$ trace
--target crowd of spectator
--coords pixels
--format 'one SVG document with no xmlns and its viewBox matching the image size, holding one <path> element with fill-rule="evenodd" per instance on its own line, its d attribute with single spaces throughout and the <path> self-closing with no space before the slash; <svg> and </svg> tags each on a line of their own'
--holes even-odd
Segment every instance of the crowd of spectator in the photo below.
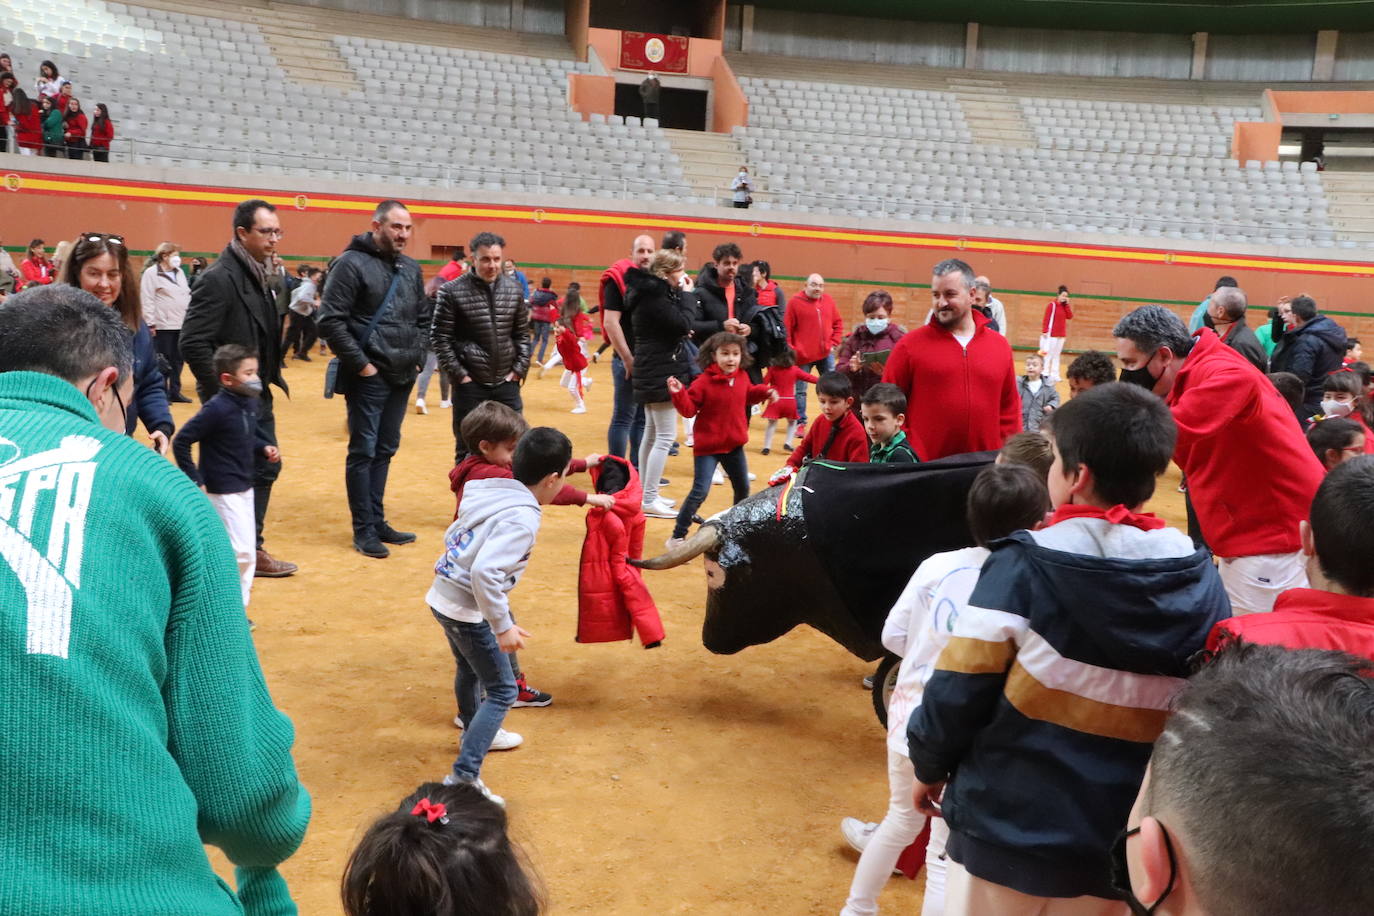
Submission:
<svg viewBox="0 0 1374 916">
<path fill-rule="evenodd" d="M 108 108 L 104 103 L 95 104 L 91 113 L 86 112 L 75 92 L 72 82 L 61 74 L 56 64 L 49 60 L 41 61 L 32 91 L 21 88 L 10 54 L 0 54 L 0 152 L 84 160 L 88 153 L 94 161 L 108 162 L 114 131 Z"/>
</svg>

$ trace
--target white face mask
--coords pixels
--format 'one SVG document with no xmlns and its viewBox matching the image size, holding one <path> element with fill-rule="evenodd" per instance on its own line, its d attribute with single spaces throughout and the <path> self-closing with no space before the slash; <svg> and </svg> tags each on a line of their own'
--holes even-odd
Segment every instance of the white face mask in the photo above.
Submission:
<svg viewBox="0 0 1374 916">
<path fill-rule="evenodd" d="M 181 267 L 182 260 L 180 256 L 176 254 L 174 254 L 169 257 L 168 261 L 169 269 L 176 270 Z"/>
<path fill-rule="evenodd" d="M 1353 409 L 1353 403 L 1325 399 L 1321 401 L 1321 412 L 1324 417 L 1344 417 L 1350 415 Z"/>
<path fill-rule="evenodd" d="M 869 318 L 865 320 L 865 325 L 871 334 L 877 335 L 886 330 L 889 324 L 889 319 L 883 318 Z"/>
</svg>

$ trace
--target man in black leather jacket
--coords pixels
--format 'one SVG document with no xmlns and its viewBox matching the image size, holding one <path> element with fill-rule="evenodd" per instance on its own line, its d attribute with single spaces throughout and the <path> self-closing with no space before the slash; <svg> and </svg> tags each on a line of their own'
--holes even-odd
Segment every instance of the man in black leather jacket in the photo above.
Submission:
<svg viewBox="0 0 1374 916">
<path fill-rule="evenodd" d="M 430 316 L 419 263 L 402 253 L 414 229 L 409 212 L 399 201 L 385 200 L 375 208 L 370 231 L 354 237 L 345 251 L 333 262 L 323 295 L 318 323 L 321 334 L 338 358 L 340 386 L 346 399 L 350 434 L 345 476 L 356 550 L 372 558 L 388 557 L 387 544 L 409 544 L 417 539 L 413 533 L 396 531 L 385 519 L 384 496 L 390 461 L 399 446 L 402 423 L 424 351 L 423 337 Z"/>
<path fill-rule="evenodd" d="M 471 410 L 487 399 L 497 401 L 522 413 L 521 380 L 527 375 L 530 362 L 529 310 L 518 283 L 501 271 L 505 240 L 492 232 L 481 232 L 470 242 L 474 269 L 440 287 L 437 295 L 430 343 L 442 371 L 448 373 L 453 383 L 452 427 L 456 443 L 455 459 L 458 463 L 468 454 L 460 433 L 461 422 Z"/>
<path fill-rule="evenodd" d="M 257 421 L 257 438 L 275 446 L 277 442 L 271 385 L 290 395 L 281 371 L 282 320 L 268 290 L 268 279 L 282 232 L 276 208 L 264 200 L 254 199 L 241 202 L 233 213 L 233 239 L 213 265 L 197 276 L 179 340 L 182 354 L 197 380 L 197 393 L 203 403 L 221 389 L 213 357 L 216 348 L 230 343 L 245 346 L 257 354 L 263 386 Z M 269 463 L 257 449 L 254 468 L 255 513 L 257 533 L 256 577 L 286 577 L 298 570 L 296 564 L 277 559 L 263 548 L 263 531 L 272 488 L 283 462 Z"/>
</svg>

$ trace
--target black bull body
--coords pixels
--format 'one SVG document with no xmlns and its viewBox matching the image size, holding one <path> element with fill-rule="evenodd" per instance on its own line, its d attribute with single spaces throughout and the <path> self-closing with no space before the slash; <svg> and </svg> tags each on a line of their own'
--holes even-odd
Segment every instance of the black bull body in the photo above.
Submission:
<svg viewBox="0 0 1374 916">
<path fill-rule="evenodd" d="M 953 456 L 917 465 L 880 465 L 813 462 L 786 484 L 756 494 L 708 522 L 682 546 L 657 558 L 633 562 L 650 570 L 676 567 L 699 555 L 705 558 L 708 590 L 702 636 L 704 646 L 715 654 L 729 654 L 776 639 L 802 623 L 813 626 L 862 659 L 873 661 L 885 653 L 879 638 L 887 615 L 921 561 L 936 553 L 972 545 L 966 519 L 966 497 L 975 476 L 995 459 L 995 452 Z"/>
</svg>

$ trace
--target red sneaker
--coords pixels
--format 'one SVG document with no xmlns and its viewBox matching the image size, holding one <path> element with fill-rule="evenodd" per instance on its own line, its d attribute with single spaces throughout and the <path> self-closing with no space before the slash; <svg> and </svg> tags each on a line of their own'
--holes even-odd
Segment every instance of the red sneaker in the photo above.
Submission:
<svg viewBox="0 0 1374 916">
<path fill-rule="evenodd" d="M 553 703 L 553 697 L 549 694 L 540 691 L 533 687 L 529 686 L 523 673 L 517 680 L 517 684 L 519 691 L 517 700 L 513 703 L 513 707 L 545 707 Z"/>
</svg>

